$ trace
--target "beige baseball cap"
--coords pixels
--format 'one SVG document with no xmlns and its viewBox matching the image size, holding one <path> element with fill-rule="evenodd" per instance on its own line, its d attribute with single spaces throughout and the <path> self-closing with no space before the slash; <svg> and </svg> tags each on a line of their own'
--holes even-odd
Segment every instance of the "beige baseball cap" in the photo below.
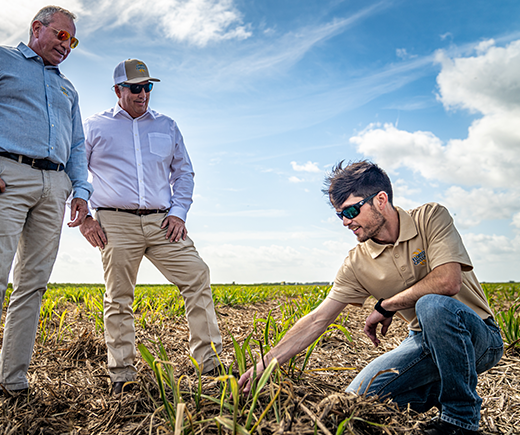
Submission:
<svg viewBox="0 0 520 435">
<path fill-rule="evenodd" d="M 139 83 L 145 81 L 149 81 L 160 82 L 159 79 L 150 77 L 146 64 L 142 61 L 135 59 L 129 59 L 119 63 L 116 67 L 114 71 L 114 86 L 121 83 L 125 83 L 132 84 Z"/>
</svg>

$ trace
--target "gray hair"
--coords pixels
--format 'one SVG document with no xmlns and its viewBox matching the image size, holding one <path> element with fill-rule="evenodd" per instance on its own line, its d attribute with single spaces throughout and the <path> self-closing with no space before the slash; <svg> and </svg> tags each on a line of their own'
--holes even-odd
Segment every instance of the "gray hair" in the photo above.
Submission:
<svg viewBox="0 0 520 435">
<path fill-rule="evenodd" d="M 33 37 L 32 25 L 35 21 L 39 21 L 47 27 L 50 23 L 55 13 L 61 13 L 69 18 L 73 21 L 77 18 L 75 14 L 61 7 L 57 6 L 50 5 L 46 6 L 39 10 L 35 17 L 32 19 L 30 29 L 30 39 L 34 38 Z"/>
</svg>

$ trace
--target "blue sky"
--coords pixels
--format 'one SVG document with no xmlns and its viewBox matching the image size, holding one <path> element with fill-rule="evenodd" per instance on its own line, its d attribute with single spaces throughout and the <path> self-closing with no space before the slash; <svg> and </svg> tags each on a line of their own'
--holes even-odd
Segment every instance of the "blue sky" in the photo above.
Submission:
<svg viewBox="0 0 520 435">
<path fill-rule="evenodd" d="M 454 217 L 481 281 L 519 281 L 520 239 L 520 32 L 518 25 L 520 2 L 511 0 L 292 1 L 242 0 L 165 0 L 142 2 L 126 0 L 76 0 L 57 3 L 78 14 L 77 36 L 81 43 L 60 67 L 78 89 L 83 118 L 114 105 L 116 100 L 111 88 L 113 68 L 122 60 L 135 57 L 146 62 L 152 75 L 161 79 L 152 92 L 150 107 L 174 118 L 179 124 L 195 168 L 195 197 L 187 222 L 189 233 L 211 270 L 213 283 L 249 283 L 283 281 L 332 281 L 346 254 L 357 243 L 353 235 L 344 228 L 321 192 L 325 173 L 340 160 L 372 159 L 387 170 L 395 187 L 395 204 L 407 209 L 432 200 L 446 205 Z M 99 253 L 84 240 L 78 230 L 65 228 L 51 282 L 103 282 Z M 45 2 L 27 0 L 3 5 L 5 19 L 0 24 L 0 43 L 10 45 L 27 42 L 30 19 Z M 142 283 L 166 282 L 150 263 L 143 261 L 138 279 Z"/>
</svg>

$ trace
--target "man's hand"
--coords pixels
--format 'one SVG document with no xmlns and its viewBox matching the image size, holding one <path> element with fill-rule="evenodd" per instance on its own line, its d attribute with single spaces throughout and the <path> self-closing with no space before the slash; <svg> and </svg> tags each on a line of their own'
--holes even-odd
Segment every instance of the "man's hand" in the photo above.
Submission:
<svg viewBox="0 0 520 435">
<path fill-rule="evenodd" d="M 238 382 L 238 386 L 243 395 L 247 396 L 250 392 L 252 388 L 253 377 L 254 367 L 252 367 L 244 373 L 240 378 Z M 256 374 L 257 378 L 261 377 L 265 367 L 261 360 L 256 367 Z"/>
<path fill-rule="evenodd" d="M 376 347 L 380 344 L 380 340 L 377 337 L 377 326 L 380 322 L 382 324 L 381 331 L 381 335 L 385 336 L 392 321 L 392 317 L 388 318 L 383 316 L 382 314 L 375 310 L 368 316 L 366 321 L 364 329 L 364 333 L 369 337 Z"/>
<path fill-rule="evenodd" d="M 80 198 L 75 198 L 71 200 L 70 210 L 71 208 L 71 213 L 70 217 L 71 221 L 67 225 L 70 227 L 75 227 L 81 225 L 84 221 L 88 213 L 88 206 L 86 201 Z"/>
<path fill-rule="evenodd" d="M 167 228 L 166 238 L 171 242 L 178 242 L 181 238 L 186 241 L 187 234 L 188 232 L 185 226 L 185 222 L 178 217 L 174 216 L 167 216 L 162 223 L 161 228 Z"/>
<path fill-rule="evenodd" d="M 5 182 L 0 178 L 0 193 L 1 193 L 5 192 L 6 186 Z"/>
<path fill-rule="evenodd" d="M 103 250 L 107 242 L 106 236 L 101 227 L 99 223 L 95 219 L 90 216 L 88 216 L 80 226 L 80 231 L 93 247 L 99 247 Z"/>
</svg>

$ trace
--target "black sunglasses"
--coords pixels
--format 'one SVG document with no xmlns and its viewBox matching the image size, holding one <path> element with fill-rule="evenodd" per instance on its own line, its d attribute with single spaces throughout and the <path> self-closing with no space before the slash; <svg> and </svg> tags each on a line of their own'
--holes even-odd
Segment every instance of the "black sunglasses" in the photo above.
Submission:
<svg viewBox="0 0 520 435">
<path fill-rule="evenodd" d="M 355 204 L 349 206 L 340 212 L 336 213 L 339 218 L 339 219 L 343 220 L 343 218 L 352 219 L 359 215 L 361 207 L 368 201 L 377 195 L 377 193 L 375 193 Z"/>
<path fill-rule="evenodd" d="M 129 88 L 131 93 L 134 94 L 140 94 L 143 88 L 147 94 L 148 93 L 152 90 L 153 86 L 153 83 L 139 84 L 131 84 L 121 83 L 120 86 L 124 87 Z"/>
</svg>

